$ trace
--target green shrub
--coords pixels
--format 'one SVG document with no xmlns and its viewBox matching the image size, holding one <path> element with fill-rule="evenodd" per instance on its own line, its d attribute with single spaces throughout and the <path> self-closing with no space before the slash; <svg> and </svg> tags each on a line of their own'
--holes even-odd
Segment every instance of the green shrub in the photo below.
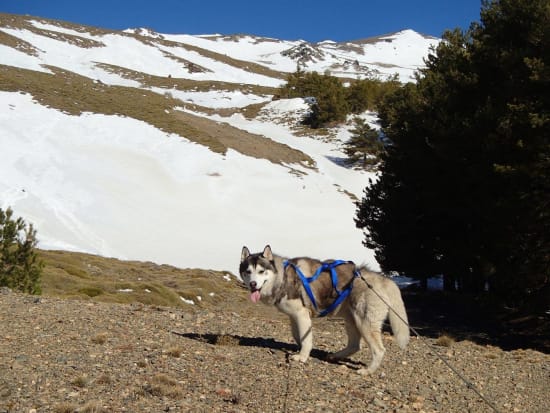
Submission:
<svg viewBox="0 0 550 413">
<path fill-rule="evenodd" d="M 308 125 L 313 128 L 322 128 L 335 123 L 343 122 L 350 113 L 358 114 L 368 110 L 375 110 L 383 97 L 402 87 L 396 77 L 392 77 L 385 81 L 374 79 L 353 80 L 348 87 L 344 86 L 342 80 L 327 73 L 322 75 L 315 72 L 305 72 L 300 69 L 288 75 L 286 84 L 279 88 L 278 96 L 282 98 L 314 97 L 317 103 L 311 105 L 311 110 L 304 120 L 304 124 Z"/>
<path fill-rule="evenodd" d="M 307 97 L 315 97 L 318 103 L 312 105 L 310 113 L 303 122 L 313 128 L 323 127 L 333 122 L 343 122 L 348 112 L 348 108 L 345 89 L 340 79 L 327 74 L 321 75 L 316 72 L 304 72 L 299 70 L 295 73 L 289 74 L 287 80 L 287 84 L 280 88 L 279 95 L 284 98 Z"/>
<path fill-rule="evenodd" d="M 0 286 L 6 286 L 12 289 L 33 294 L 41 294 L 41 275 L 43 266 L 42 262 L 38 260 L 35 248 L 37 243 L 36 232 L 31 224 L 27 225 L 22 218 L 13 219 L 13 210 L 9 208 L 5 211 L 0 208 Z"/>
<path fill-rule="evenodd" d="M 93 287 L 84 287 L 78 290 L 78 291 L 83 294 L 87 295 L 87 296 L 92 298 L 102 294 L 103 292 L 103 290 L 99 288 Z"/>
</svg>

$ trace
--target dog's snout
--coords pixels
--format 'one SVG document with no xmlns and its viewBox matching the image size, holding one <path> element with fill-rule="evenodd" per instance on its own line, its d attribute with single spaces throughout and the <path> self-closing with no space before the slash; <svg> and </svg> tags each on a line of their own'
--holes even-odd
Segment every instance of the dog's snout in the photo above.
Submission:
<svg viewBox="0 0 550 413">
<path fill-rule="evenodd" d="M 251 281 L 249 285 L 250 285 L 250 289 L 253 291 L 257 289 L 257 282 L 255 281 Z"/>
</svg>

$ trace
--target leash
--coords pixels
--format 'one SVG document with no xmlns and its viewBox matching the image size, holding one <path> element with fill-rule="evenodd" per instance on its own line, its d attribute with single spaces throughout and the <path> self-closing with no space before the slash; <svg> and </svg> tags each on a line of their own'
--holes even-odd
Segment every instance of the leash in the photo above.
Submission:
<svg viewBox="0 0 550 413">
<path fill-rule="evenodd" d="M 396 312 L 373 287 L 359 271 L 360 277 L 371 291 L 407 326 L 416 336 L 423 345 L 432 350 L 437 357 L 454 373 L 462 380 L 465 385 L 475 393 L 496 413 L 500 413 L 500 412 L 493 403 L 489 400 L 476 388 L 474 384 L 465 377 L 449 362 L 441 356 L 434 346 L 427 343 L 414 327 L 413 327 Z"/>
<path fill-rule="evenodd" d="M 337 267 L 343 264 L 351 264 L 356 265 L 351 261 L 336 260 L 334 261 L 321 263 L 321 265 L 311 277 L 305 276 L 298 265 L 297 265 L 287 260 L 283 262 L 284 271 L 290 265 L 299 277 L 310 300 L 315 310 L 319 312 L 319 317 L 323 317 L 329 314 L 337 308 L 346 298 L 350 294 L 353 287 L 353 279 L 344 290 L 339 291 L 337 287 L 338 283 L 338 276 L 336 270 Z M 334 302 L 330 306 L 323 310 L 319 310 L 312 290 L 311 289 L 310 284 L 316 280 L 324 272 L 330 272 L 332 285 L 338 295 Z M 360 272 L 356 269 L 354 272 L 355 277 L 361 276 Z"/>
<path fill-rule="evenodd" d="M 287 370 L 286 375 L 286 383 L 285 396 L 284 396 L 282 412 L 285 413 L 287 412 L 287 405 L 290 392 L 290 382 L 291 364 L 289 357 L 290 356 L 287 352 L 286 357 Z"/>
</svg>

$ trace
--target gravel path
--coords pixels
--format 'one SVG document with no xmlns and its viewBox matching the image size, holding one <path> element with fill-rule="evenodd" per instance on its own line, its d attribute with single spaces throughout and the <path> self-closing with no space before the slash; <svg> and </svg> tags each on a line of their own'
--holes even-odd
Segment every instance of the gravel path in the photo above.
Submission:
<svg viewBox="0 0 550 413">
<path fill-rule="evenodd" d="M 368 363 L 369 352 L 364 350 L 343 364 L 333 364 L 322 361 L 325 354 L 339 349 L 346 343 L 341 320 L 323 320 L 315 323 L 314 355 L 306 365 L 286 362 L 289 352 L 295 350 L 287 323 L 279 316 L 269 317 L 266 312 L 250 304 L 243 305 L 238 311 L 223 312 L 224 305 L 212 310 L 191 306 L 187 309 L 89 302 L 30 296 L 4 291 L 0 296 L 0 413 L 15 412 L 311 412 L 494 412 L 492 408 L 470 389 L 435 356 L 435 351 L 447 360 L 502 412 L 547 412 L 550 399 L 550 355 L 530 350 L 503 351 L 495 347 L 477 345 L 468 341 L 455 342 L 448 347 L 436 346 L 433 339 L 412 339 L 407 351 L 400 351 L 389 334 L 384 336 L 387 352 L 381 368 L 372 376 L 360 376 L 354 371 Z"/>
</svg>

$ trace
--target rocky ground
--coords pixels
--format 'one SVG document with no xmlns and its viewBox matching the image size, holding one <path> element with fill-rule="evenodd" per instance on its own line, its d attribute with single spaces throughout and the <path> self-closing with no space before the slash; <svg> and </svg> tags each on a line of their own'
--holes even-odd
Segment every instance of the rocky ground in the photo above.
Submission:
<svg viewBox="0 0 550 413">
<path fill-rule="evenodd" d="M 372 376 L 360 376 L 354 371 L 368 363 L 369 351 L 363 350 L 344 363 L 332 364 L 323 360 L 326 353 L 337 350 L 345 344 L 342 321 L 334 319 L 318 320 L 315 324 L 314 353 L 306 365 L 288 362 L 288 355 L 295 350 L 286 321 L 278 315 L 273 316 L 260 305 L 245 304 L 227 311 L 222 302 L 216 309 L 162 307 L 139 304 L 114 304 L 31 296 L 3 290 L 0 294 L 0 412 L 274 412 L 547 412 L 550 398 L 550 354 L 529 349 L 508 351 L 492 345 L 480 345 L 468 340 L 444 342 L 435 338 L 413 338 L 407 350 L 401 352 L 389 334 L 385 334 L 386 356 L 380 369 Z M 491 403 L 495 406 L 495 410 L 441 360 L 436 353 L 446 361 Z"/>
</svg>

